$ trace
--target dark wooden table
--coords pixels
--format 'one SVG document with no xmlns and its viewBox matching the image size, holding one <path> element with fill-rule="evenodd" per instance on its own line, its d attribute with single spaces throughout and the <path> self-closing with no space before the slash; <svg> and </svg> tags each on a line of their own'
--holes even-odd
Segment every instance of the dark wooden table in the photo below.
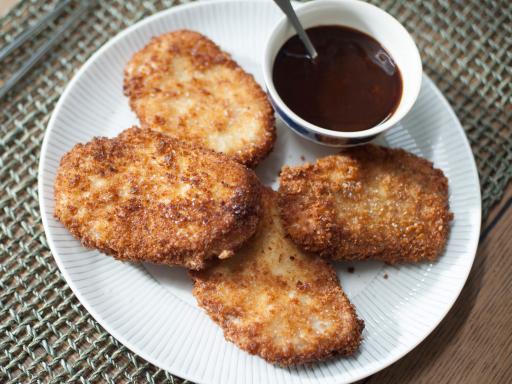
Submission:
<svg viewBox="0 0 512 384">
<path fill-rule="evenodd" d="M 446 317 L 427 339 L 405 357 L 386 369 L 360 382 L 366 384 L 403 383 L 482 383 L 512 383 L 512 185 L 509 186 L 501 202 L 493 208 L 489 216 L 482 225 L 479 248 L 469 277 L 458 299 Z"/>
</svg>

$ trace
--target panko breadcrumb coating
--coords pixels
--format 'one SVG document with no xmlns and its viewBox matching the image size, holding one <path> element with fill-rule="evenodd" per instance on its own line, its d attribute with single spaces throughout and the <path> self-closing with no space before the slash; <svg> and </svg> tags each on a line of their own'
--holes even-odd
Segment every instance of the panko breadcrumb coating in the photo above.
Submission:
<svg viewBox="0 0 512 384">
<path fill-rule="evenodd" d="M 339 154 L 320 159 L 314 164 L 283 168 L 280 176 L 279 201 L 281 215 L 287 232 L 294 241 L 306 250 L 320 253 L 327 258 L 349 260 L 378 259 L 389 263 L 431 261 L 436 260 L 444 249 L 449 230 L 449 224 L 453 217 L 449 210 L 447 180 L 442 171 L 433 167 L 432 163 L 400 149 L 393 149 L 371 145 L 352 148 Z"/>
<path fill-rule="evenodd" d="M 187 30 L 179 30 L 153 38 L 143 49 L 135 53 L 125 69 L 124 87 L 125 93 L 129 98 L 131 107 L 139 118 L 143 127 L 152 129 L 234 157 L 238 161 L 248 166 L 256 166 L 271 150 L 276 136 L 273 110 L 264 92 L 251 75 L 247 73 L 212 41 L 199 33 Z"/>
<path fill-rule="evenodd" d="M 228 258 L 255 232 L 259 219 L 261 187 L 254 173 L 228 157 L 209 150 L 192 147 L 177 140 L 153 131 L 130 128 L 113 139 L 96 138 L 86 144 L 78 144 L 62 158 L 55 182 L 55 215 L 74 236 L 82 241 L 84 246 L 96 248 L 121 260 L 150 262 L 184 266 L 191 269 L 202 269 L 209 258 Z"/>
<path fill-rule="evenodd" d="M 265 188 L 262 197 L 262 217 L 257 231 L 253 238 L 230 259 L 216 263 L 210 268 L 197 272 L 190 272 L 194 282 L 193 294 L 212 319 L 221 326 L 227 339 L 249 353 L 258 355 L 271 363 L 286 366 L 322 360 L 337 355 L 349 355 L 354 353 L 360 344 L 363 322 L 357 319 L 355 311 L 340 286 L 334 269 L 325 261 L 318 257 L 305 254 L 286 236 L 280 220 L 277 204 L 277 193 Z"/>
</svg>

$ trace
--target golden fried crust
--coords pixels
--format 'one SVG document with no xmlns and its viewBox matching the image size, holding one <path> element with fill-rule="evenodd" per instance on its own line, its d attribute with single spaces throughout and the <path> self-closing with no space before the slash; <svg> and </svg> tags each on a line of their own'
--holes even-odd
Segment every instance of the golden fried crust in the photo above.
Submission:
<svg viewBox="0 0 512 384">
<path fill-rule="evenodd" d="M 349 355 L 354 353 L 360 344 L 363 322 L 357 319 L 355 311 L 342 290 L 334 270 L 329 264 L 320 258 L 303 253 L 286 236 L 280 220 L 277 205 L 277 193 L 265 188 L 262 197 L 263 214 L 256 234 L 234 257 L 202 271 L 191 273 L 194 283 L 193 294 L 212 319 L 221 326 L 227 339 L 249 353 L 258 355 L 270 362 L 286 366 L 321 360 L 337 355 Z"/>
<path fill-rule="evenodd" d="M 286 230 L 292 239 L 306 250 L 318 252 L 329 258 L 350 260 L 379 259 L 389 263 L 406 262 L 433 261 L 442 253 L 448 236 L 449 224 L 453 217 L 449 210 L 447 180 L 441 170 L 433 168 L 432 163 L 400 149 L 392 149 L 371 145 L 367 145 L 318 160 L 315 164 L 308 164 L 297 167 L 283 167 L 280 177 L 279 200 L 280 210 Z"/>
<path fill-rule="evenodd" d="M 202 269 L 208 259 L 230 257 L 239 246 L 254 234 L 259 220 L 261 187 L 254 173 L 226 156 L 204 149 L 191 147 L 177 140 L 153 131 L 130 128 L 114 139 L 96 138 L 84 145 L 78 144 L 62 158 L 55 182 L 55 215 L 74 236 L 81 240 L 85 247 L 94 247 L 121 260 L 144 261 L 184 266 L 191 269 Z"/>
<path fill-rule="evenodd" d="M 153 38 L 142 50 L 136 53 L 125 68 L 124 87 L 125 94 L 129 97 L 131 107 L 140 119 L 143 127 L 152 129 L 234 157 L 238 161 L 248 166 L 256 166 L 271 150 L 276 137 L 274 116 L 272 108 L 265 94 L 252 76 L 247 73 L 212 41 L 197 32 L 185 30 L 179 30 Z"/>
</svg>

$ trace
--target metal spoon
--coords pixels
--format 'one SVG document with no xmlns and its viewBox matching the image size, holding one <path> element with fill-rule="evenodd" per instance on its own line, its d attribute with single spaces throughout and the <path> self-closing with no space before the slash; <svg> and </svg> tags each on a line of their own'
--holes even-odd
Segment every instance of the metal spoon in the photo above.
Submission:
<svg viewBox="0 0 512 384">
<path fill-rule="evenodd" d="M 273 0 L 285 14 L 300 38 L 304 45 L 307 51 L 310 58 L 314 60 L 318 55 L 313 45 L 302 26 L 291 4 L 290 0 Z"/>
</svg>

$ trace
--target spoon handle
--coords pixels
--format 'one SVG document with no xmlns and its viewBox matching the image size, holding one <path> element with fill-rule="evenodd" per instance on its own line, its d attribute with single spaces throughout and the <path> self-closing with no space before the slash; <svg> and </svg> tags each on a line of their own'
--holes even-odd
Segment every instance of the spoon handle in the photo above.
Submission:
<svg viewBox="0 0 512 384">
<path fill-rule="evenodd" d="M 302 26 L 291 4 L 290 0 L 273 0 L 285 14 L 302 41 L 305 46 L 308 53 L 311 59 L 315 59 L 318 55 L 313 45 Z"/>
</svg>

